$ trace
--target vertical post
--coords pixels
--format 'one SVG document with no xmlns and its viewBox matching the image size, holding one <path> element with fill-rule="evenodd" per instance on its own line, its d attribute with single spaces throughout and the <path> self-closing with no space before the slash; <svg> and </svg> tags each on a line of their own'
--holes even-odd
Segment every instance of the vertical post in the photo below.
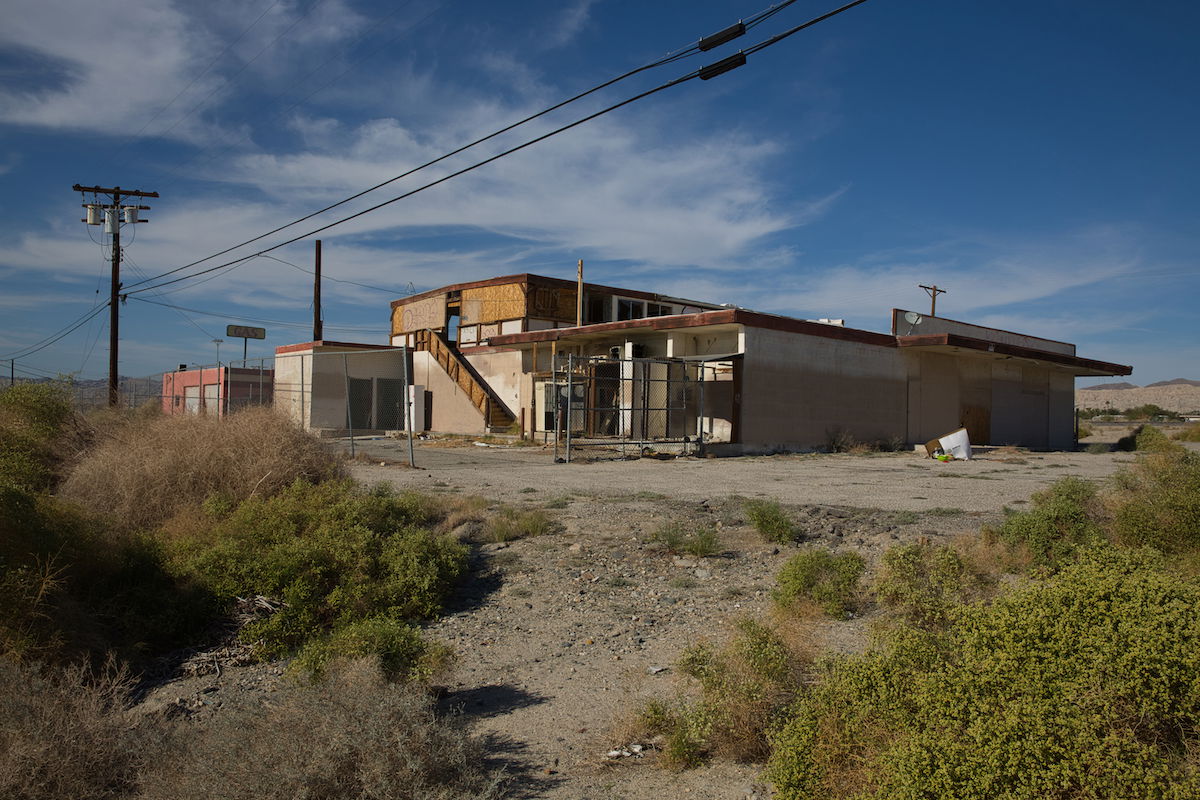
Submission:
<svg viewBox="0 0 1200 800">
<path fill-rule="evenodd" d="M 352 459 L 356 456 L 353 424 L 348 369 L 347 353 L 343 353 L 343 364 L 346 405 L 346 419 L 350 440 L 350 449 Z"/>
<path fill-rule="evenodd" d="M 567 358 L 567 389 L 565 419 L 565 456 L 567 464 L 571 462 L 572 422 L 573 398 L 573 368 L 574 366 L 573 353 L 568 353 Z"/>
<path fill-rule="evenodd" d="M 584 285 L 583 282 L 583 260 L 579 258 L 578 262 L 577 285 L 577 306 L 576 327 L 582 326 Z"/>
<path fill-rule="evenodd" d="M 704 440 L 705 427 L 704 423 L 705 419 L 705 366 L 704 362 L 700 362 L 699 367 L 699 382 L 698 414 L 697 418 L 698 424 L 698 452 L 702 457 L 705 453 L 705 438 Z"/>
<path fill-rule="evenodd" d="M 407 436 L 408 454 L 410 467 L 414 467 L 414 454 L 412 412 L 413 407 L 412 398 L 412 387 L 410 383 L 410 373 L 408 364 L 409 352 L 406 343 L 402 348 L 404 379 L 405 417 L 405 424 Z"/>
<path fill-rule="evenodd" d="M 314 272 L 313 307 L 314 314 L 313 321 L 313 341 L 319 341 L 323 340 L 323 326 L 321 314 L 321 284 L 322 244 L 321 240 L 315 240 Z"/>
<path fill-rule="evenodd" d="M 307 411 L 306 412 L 304 375 L 305 359 L 304 353 L 298 354 L 301 359 L 299 372 L 300 378 L 300 394 L 299 396 L 302 428 L 307 431 L 311 429 L 311 421 L 306 414 L 311 414 L 311 401 L 309 402 Z"/>
<path fill-rule="evenodd" d="M 258 404 L 263 406 L 263 375 L 265 363 L 265 359 L 260 359 L 259 371 L 258 394 Z"/>
<path fill-rule="evenodd" d="M 112 224 L 111 282 L 110 287 L 110 326 L 109 375 L 108 383 L 109 395 L 109 405 L 114 407 L 119 404 L 118 381 L 118 327 L 119 323 L 118 298 L 120 286 L 119 276 L 120 266 L 120 196 L 119 186 L 113 189 L 113 203 L 106 215 Z"/>
<path fill-rule="evenodd" d="M 561 433 L 562 403 L 562 399 L 558 379 L 557 363 L 556 358 L 551 356 L 551 384 L 554 406 L 553 412 L 554 416 L 554 462 L 558 464 L 559 458 L 559 441 Z"/>
</svg>

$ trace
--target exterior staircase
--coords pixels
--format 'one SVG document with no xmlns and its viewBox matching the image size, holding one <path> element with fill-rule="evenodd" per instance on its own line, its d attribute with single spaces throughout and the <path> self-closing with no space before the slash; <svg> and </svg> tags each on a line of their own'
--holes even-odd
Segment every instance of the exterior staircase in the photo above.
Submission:
<svg viewBox="0 0 1200 800">
<path fill-rule="evenodd" d="M 447 374 L 459 387 L 483 416 L 488 431 L 506 431 L 511 429 L 517 420 L 515 415 L 480 376 L 443 333 L 428 328 L 416 336 L 417 349 L 428 351 Z"/>
</svg>

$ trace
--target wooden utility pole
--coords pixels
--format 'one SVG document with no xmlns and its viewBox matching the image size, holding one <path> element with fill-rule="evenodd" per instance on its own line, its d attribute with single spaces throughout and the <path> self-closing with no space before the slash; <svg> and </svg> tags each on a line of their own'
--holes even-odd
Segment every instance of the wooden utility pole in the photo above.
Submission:
<svg viewBox="0 0 1200 800">
<path fill-rule="evenodd" d="M 583 295 L 584 291 L 583 274 L 583 259 L 578 259 L 577 286 L 577 308 L 576 327 L 582 326 L 583 308 Z"/>
<path fill-rule="evenodd" d="M 137 190 L 123 190 L 119 187 L 108 188 L 96 186 L 87 187 L 75 184 L 72 190 L 84 193 L 103 194 L 111 197 L 111 204 L 95 204 L 105 211 L 106 224 L 111 226 L 112 244 L 110 298 L 110 341 L 108 390 L 110 406 L 117 406 L 119 401 L 118 348 L 119 301 L 120 279 L 119 275 L 121 258 L 120 243 L 120 229 L 122 222 L 122 212 L 121 201 L 123 197 L 158 198 L 158 192 L 144 192 Z M 130 223 L 149 221 L 138 219 L 137 210 L 148 210 L 149 206 L 130 206 L 133 211 Z M 83 221 L 93 225 L 90 214 Z"/>
<path fill-rule="evenodd" d="M 938 294 L 945 293 L 948 291 L 944 289 L 939 289 L 937 285 L 928 286 L 924 285 L 919 285 L 920 288 L 924 289 L 931 298 L 931 308 L 930 315 L 931 317 L 936 316 L 936 299 Z"/>
<path fill-rule="evenodd" d="M 314 282 L 313 297 L 313 341 L 323 341 L 323 327 L 321 315 L 321 279 L 322 245 L 321 240 L 315 240 Z"/>
</svg>

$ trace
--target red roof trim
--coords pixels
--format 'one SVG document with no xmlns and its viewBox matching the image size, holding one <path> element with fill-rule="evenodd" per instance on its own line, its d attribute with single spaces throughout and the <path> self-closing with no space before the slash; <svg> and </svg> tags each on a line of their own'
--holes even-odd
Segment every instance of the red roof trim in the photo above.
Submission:
<svg viewBox="0 0 1200 800">
<path fill-rule="evenodd" d="M 330 347 L 347 348 L 368 350 L 373 349 L 399 349 L 391 345 L 342 342 L 326 340 L 313 341 L 277 347 L 274 351 L 277 355 L 313 349 L 320 347 Z"/>
<path fill-rule="evenodd" d="M 656 331 L 726 324 L 739 324 L 751 327 L 798 333 L 887 347 L 895 347 L 895 339 L 890 335 L 738 309 L 725 309 L 692 314 L 655 317 L 566 328 L 560 328 L 493 336 L 486 339 L 490 347 L 559 340 L 578 335 L 600 334 L 628 330 L 643 330 Z"/>
</svg>

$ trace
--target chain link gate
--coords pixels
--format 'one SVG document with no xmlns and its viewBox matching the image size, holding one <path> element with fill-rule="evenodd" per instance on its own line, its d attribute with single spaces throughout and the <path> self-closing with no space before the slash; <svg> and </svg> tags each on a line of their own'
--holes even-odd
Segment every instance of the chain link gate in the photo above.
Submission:
<svg viewBox="0 0 1200 800">
<path fill-rule="evenodd" d="M 621 358 L 567 354 L 556 361 L 545 408 L 554 410 L 555 459 L 569 462 L 581 451 L 586 451 L 589 458 L 623 458 L 655 452 L 703 455 L 704 445 L 699 410 L 704 408 L 705 377 L 711 368 L 705 363 L 665 358 Z"/>
</svg>

